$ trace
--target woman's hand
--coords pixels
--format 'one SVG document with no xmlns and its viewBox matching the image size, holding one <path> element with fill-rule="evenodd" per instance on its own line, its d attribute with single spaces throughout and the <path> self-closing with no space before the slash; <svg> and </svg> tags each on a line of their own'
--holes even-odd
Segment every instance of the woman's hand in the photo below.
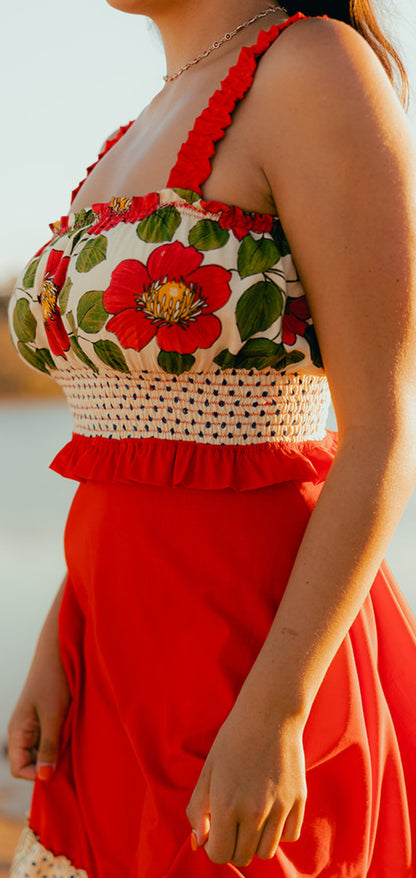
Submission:
<svg viewBox="0 0 416 878">
<path fill-rule="evenodd" d="M 12 776 L 33 781 L 37 776 L 40 780 L 49 780 L 53 776 L 58 754 L 61 730 L 70 702 L 70 693 L 59 650 L 57 620 L 62 592 L 62 588 L 56 598 L 42 630 L 31 667 L 24 687 L 9 724 L 9 759 Z"/>
<path fill-rule="evenodd" d="M 306 796 L 305 768 L 302 741 L 303 724 L 295 719 L 290 719 L 279 725 L 254 713 L 251 717 L 247 711 L 240 711 L 238 701 L 214 741 L 187 809 L 187 814 L 199 846 L 203 845 L 208 856 L 215 863 L 232 863 L 239 868 L 248 865 L 255 854 L 262 859 L 273 858 L 280 841 L 296 841 L 299 837 L 303 819 Z"/>
</svg>

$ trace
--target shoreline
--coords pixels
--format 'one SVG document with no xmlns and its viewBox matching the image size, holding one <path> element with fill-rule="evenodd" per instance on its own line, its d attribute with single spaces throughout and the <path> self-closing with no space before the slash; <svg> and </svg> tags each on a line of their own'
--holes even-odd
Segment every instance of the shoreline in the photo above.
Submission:
<svg viewBox="0 0 416 878">
<path fill-rule="evenodd" d="M 25 781 L 12 778 L 9 769 L 3 742 L 0 757 L 0 878 L 8 878 L 10 867 L 19 838 L 26 821 L 26 815 L 29 807 L 32 785 Z"/>
<path fill-rule="evenodd" d="M 9 873 L 10 867 L 19 838 L 21 832 L 24 826 L 24 820 L 20 821 L 2 816 L 0 814 L 0 878 L 9 878 Z"/>
<path fill-rule="evenodd" d="M 17 408 L 21 406 L 29 407 L 30 406 L 34 408 L 48 406 L 57 408 L 58 407 L 68 408 L 67 402 L 62 394 L 42 395 L 17 393 L 13 394 L 0 394 L 0 408 Z"/>
</svg>

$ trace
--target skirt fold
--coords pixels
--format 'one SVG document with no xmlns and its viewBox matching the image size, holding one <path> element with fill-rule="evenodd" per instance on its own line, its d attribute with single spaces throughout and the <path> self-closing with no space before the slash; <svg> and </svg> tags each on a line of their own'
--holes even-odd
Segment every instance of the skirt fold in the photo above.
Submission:
<svg viewBox="0 0 416 878">
<path fill-rule="evenodd" d="M 264 641 L 277 610 L 319 490 L 317 484 L 285 482 L 244 492 L 88 482 L 81 484 L 70 510 L 65 538 L 69 574 L 60 616 L 61 651 L 74 699 L 65 726 L 57 773 L 49 784 L 36 783 L 30 822 L 46 849 L 62 855 L 91 878 L 343 878 L 412 878 L 412 839 L 416 809 L 416 763 L 415 754 L 416 700 L 413 696 L 413 665 L 416 643 L 416 626 L 385 564 L 381 568 L 366 601 L 332 663 L 315 700 L 304 734 L 308 795 L 303 830 L 297 843 L 281 844 L 273 861 L 254 860 L 245 868 L 213 865 L 203 850 L 193 853 L 185 810 L 208 753 Z"/>
</svg>

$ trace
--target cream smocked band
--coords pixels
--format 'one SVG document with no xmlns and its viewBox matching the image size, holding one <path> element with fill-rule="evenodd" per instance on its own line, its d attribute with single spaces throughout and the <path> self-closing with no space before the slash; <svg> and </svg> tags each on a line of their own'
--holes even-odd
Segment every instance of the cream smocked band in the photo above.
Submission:
<svg viewBox="0 0 416 878">
<path fill-rule="evenodd" d="M 324 438 L 329 405 L 329 392 L 326 379 L 322 376 L 299 374 L 220 372 L 169 376 L 145 372 L 130 374 L 67 369 L 53 374 L 67 397 L 73 418 L 75 432 L 88 437 L 125 438 L 156 438 L 222 445 L 239 445 L 269 442 L 291 442 L 318 441 Z"/>
</svg>

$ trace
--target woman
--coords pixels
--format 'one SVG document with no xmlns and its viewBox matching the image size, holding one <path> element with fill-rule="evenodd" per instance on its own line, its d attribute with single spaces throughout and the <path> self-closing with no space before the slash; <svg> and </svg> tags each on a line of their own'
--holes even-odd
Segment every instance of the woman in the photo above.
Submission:
<svg viewBox="0 0 416 878">
<path fill-rule="evenodd" d="M 416 808 L 415 701 L 411 691 L 416 625 L 381 560 L 416 480 L 416 232 L 415 157 L 407 121 L 390 82 L 394 57 L 376 24 L 371 3 L 352 2 L 353 29 L 346 2 L 301 10 L 333 17 L 315 20 L 252 0 L 213 0 L 205 6 L 190 0 L 110 0 L 121 11 L 149 15 L 161 30 L 167 61 L 166 85 L 138 119 L 112 137 L 74 196 L 71 215 L 53 226 L 53 239 L 26 268 L 11 305 L 13 338 L 23 357 L 61 382 L 74 412 L 75 434 L 52 464 L 59 473 L 80 480 L 65 532 L 68 575 L 45 624 L 29 676 L 10 724 L 10 760 L 14 775 L 36 780 L 30 820 L 12 875 L 58 874 L 96 878 L 183 878 L 308 876 L 402 878 L 416 874 L 412 846 Z M 339 425 L 339 446 L 325 428 L 328 381 Z"/>
</svg>

